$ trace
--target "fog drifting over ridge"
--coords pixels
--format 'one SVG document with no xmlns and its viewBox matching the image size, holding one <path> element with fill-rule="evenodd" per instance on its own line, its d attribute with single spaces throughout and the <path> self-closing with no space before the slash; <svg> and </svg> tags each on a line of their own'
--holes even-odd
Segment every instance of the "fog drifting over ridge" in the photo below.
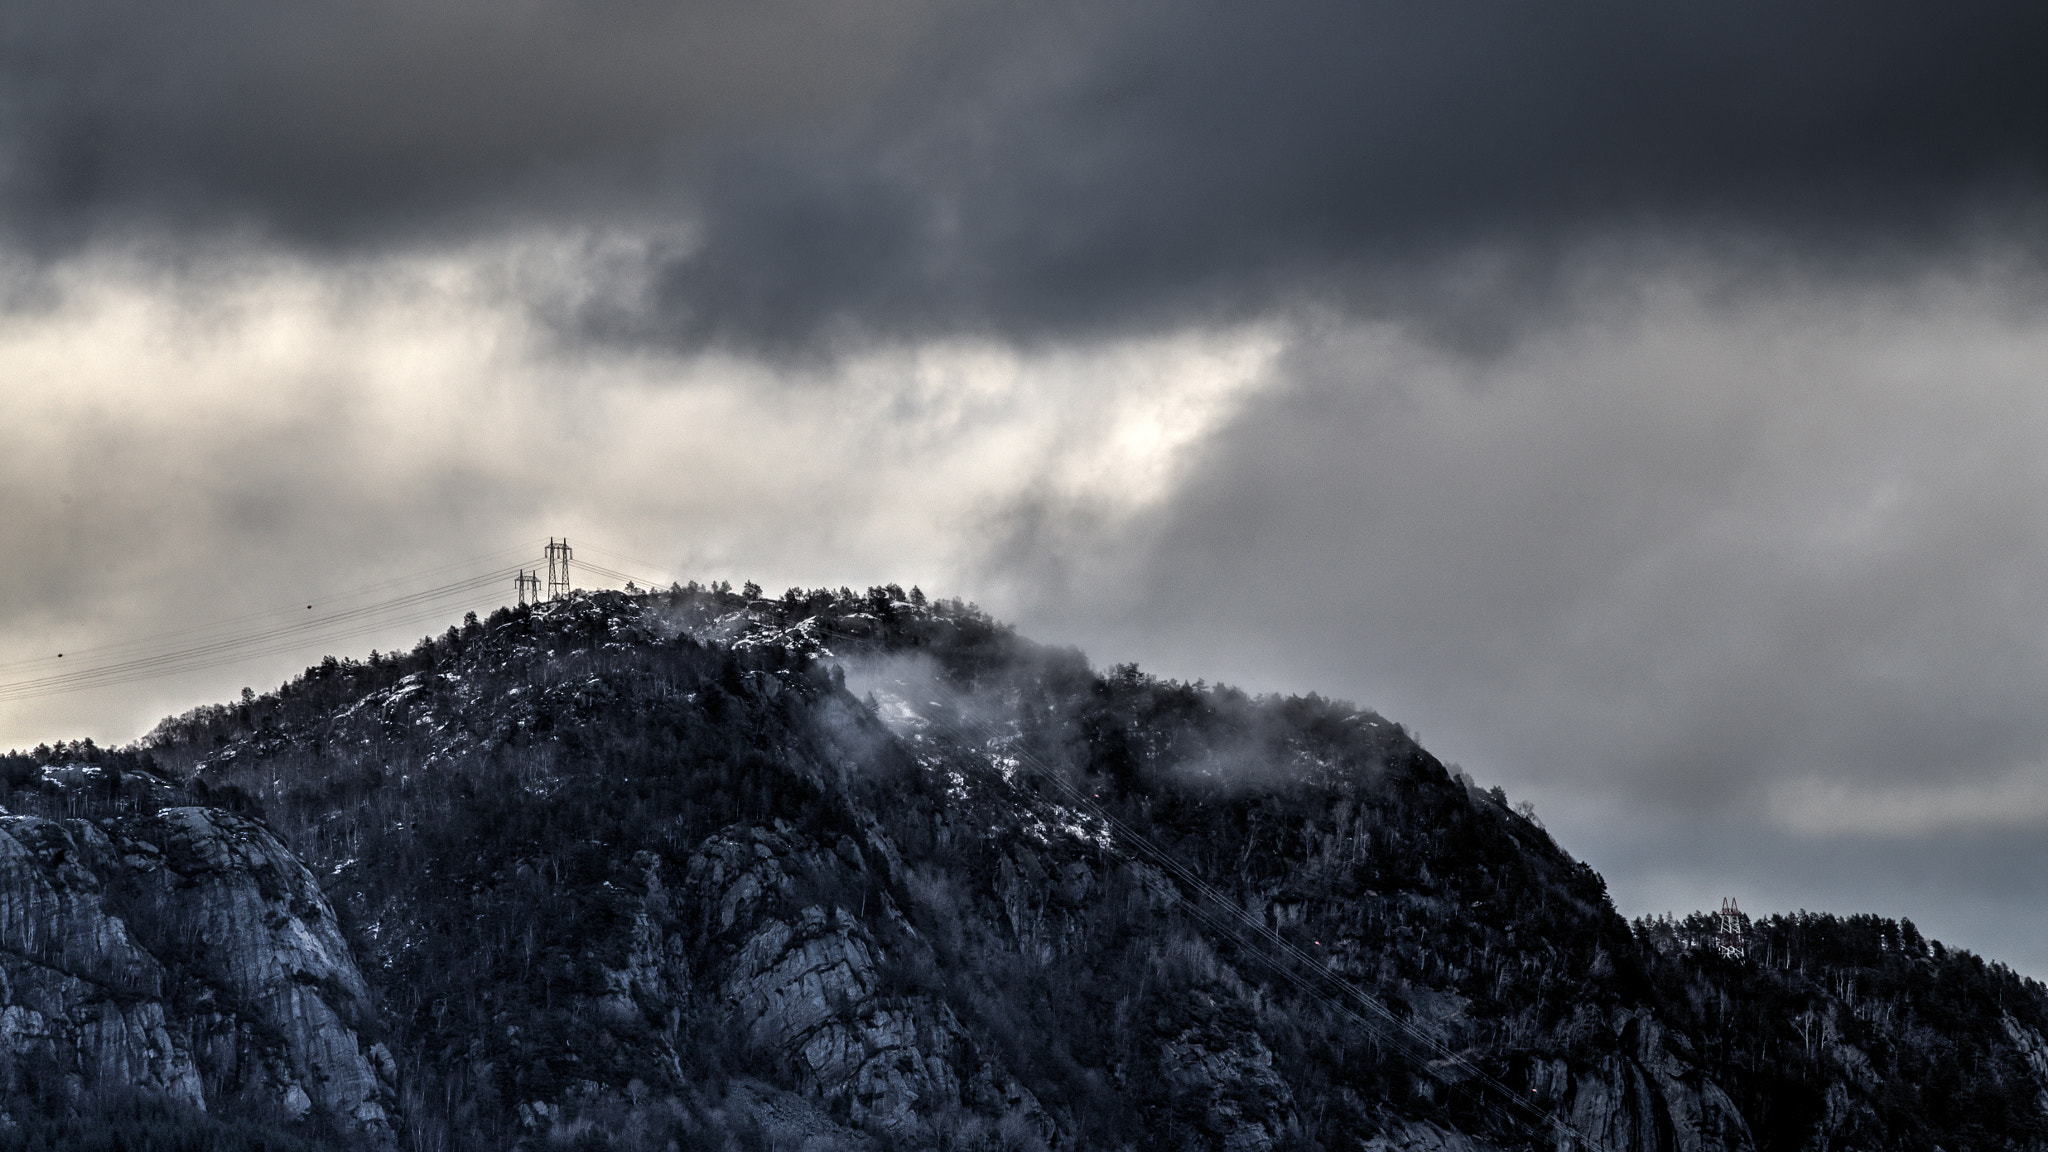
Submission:
<svg viewBox="0 0 2048 1152">
<path fill-rule="evenodd" d="M 1932 934 L 2048 975 L 2038 919 L 2048 823 L 2048 561 L 2042 179 L 2048 172 L 2048 101 L 2035 78 L 2044 17 L 2021 4 L 1865 5 L 1852 27 L 1826 4 L 1304 6 L 1280 15 L 1217 5 L 455 4 L 306 10 L 211 0 L 176 18 L 131 3 L 33 4 L 0 39 L 0 416 L 16 434 L 0 466 L 9 585 L 0 631 L 10 652 L 42 653 L 151 634 L 560 534 L 698 577 L 788 586 L 895 582 L 973 599 L 1034 637 L 1176 676 L 1351 698 L 1418 729 L 1434 752 L 1537 807 L 1564 845 L 1604 871 L 1628 914 L 1714 905 L 1909 914 Z M 290 676 L 309 655 L 0 707 L 0 745 L 134 738 L 162 715 Z M 410 644 L 416 627 L 359 646 Z"/>
</svg>

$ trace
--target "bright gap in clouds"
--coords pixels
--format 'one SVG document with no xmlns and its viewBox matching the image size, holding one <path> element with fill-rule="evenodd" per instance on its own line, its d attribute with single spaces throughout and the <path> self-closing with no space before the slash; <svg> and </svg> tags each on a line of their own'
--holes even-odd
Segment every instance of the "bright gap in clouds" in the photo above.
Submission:
<svg viewBox="0 0 2048 1152">
<path fill-rule="evenodd" d="M 2048 455 L 2048 332 L 2038 272 L 1991 244 L 1980 256 L 1881 284 L 1787 265 L 1737 265 L 1688 252 L 1644 258 L 1590 251 L 1545 324 L 1529 326 L 1505 347 L 1463 352 L 1396 324 L 1304 323 L 1290 330 L 1270 387 L 1203 444 L 1172 497 L 1114 536 L 1090 537 L 1064 562 L 1096 596 L 1024 601 L 1012 613 L 1102 655 L 1119 648 L 1173 674 L 1352 697 L 1420 729 L 1432 750 L 1536 803 L 1565 846 L 1602 869 L 1628 913 L 1711 908 L 1726 894 L 1753 908 L 1886 912 L 2044 973 L 2048 946 L 2036 933 L 2048 824 L 2035 796 L 2048 739 Z"/>
<path fill-rule="evenodd" d="M 1 530 L 18 589 L 0 623 L 9 651 L 36 654 L 113 643 L 491 550 L 506 542 L 566 534 L 644 557 L 689 577 L 817 584 L 918 581 L 964 593 L 977 527 L 1026 492 L 1111 525 L 1166 497 L 1180 458 L 1264 382 L 1280 342 L 1268 328 L 1183 333 L 1029 352 L 969 339 L 867 349 L 829 364 L 791 370 L 723 354 L 680 355 L 564 344 L 508 286 L 563 267 L 574 240 L 324 266 L 239 250 L 167 268 L 137 255 L 103 251 L 57 267 L 38 285 L 34 303 L 0 317 L 0 421 L 37 432 L 0 463 L 0 488 L 16 511 Z M 0 747 L 90 734 L 104 742 L 134 738 L 164 713 L 276 683 L 322 654 L 314 648 L 254 665 L 157 684 L 0 704 Z M 363 640 L 357 649 L 408 645 L 431 627 L 408 626 Z"/>
<path fill-rule="evenodd" d="M 108 249 L 61 264 L 0 319 L 0 417 L 23 434 L 0 463 L 10 587 L 0 630 L 10 653 L 123 641 L 562 534 L 699 579 L 813 585 L 899 583 L 978 600 L 1032 636 L 1181 677 L 1351 698 L 1420 729 L 1433 751 L 1535 803 L 1562 843 L 1605 872 L 1625 913 L 1684 911 L 1736 894 L 1747 908 L 1878 911 L 2041 973 L 2048 949 L 2033 933 L 2048 838 L 2039 766 L 2048 754 L 2048 463 L 2048 338 L 2036 271 L 1994 258 L 1953 262 L 1883 284 L 1663 249 L 1591 248 L 1535 322 L 1479 349 L 1451 345 L 1418 326 L 1305 307 L 1254 323 L 1094 341 L 903 340 L 795 362 L 579 341 L 544 322 L 530 299 L 572 297 L 597 245 L 572 237 L 328 264 L 227 249 L 176 266 Z M 0 705 L 0 747 L 75 736 L 130 740 L 165 714 L 279 682 L 320 651 L 175 680 Z M 411 644 L 428 626 L 362 638 L 355 651 Z"/>
</svg>

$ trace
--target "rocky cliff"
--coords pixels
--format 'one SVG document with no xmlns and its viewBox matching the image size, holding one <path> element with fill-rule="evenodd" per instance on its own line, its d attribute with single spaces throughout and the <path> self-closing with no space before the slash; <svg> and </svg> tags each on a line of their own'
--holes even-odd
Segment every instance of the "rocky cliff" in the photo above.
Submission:
<svg viewBox="0 0 2048 1152">
<path fill-rule="evenodd" d="M 580 1148 L 1713 1150 L 2048 1147 L 2048 997 L 2038 984 L 1903 933 L 1834 932 L 1832 920 L 1757 923 L 1748 953 L 1727 955 L 1700 923 L 1624 923 L 1596 876 L 1507 803 L 1441 766 L 1394 722 L 1348 704 L 1166 682 L 1027 643 L 967 606 L 881 589 L 753 598 L 697 588 L 656 595 L 601 594 L 471 621 L 400 656 L 324 663 L 275 693 L 169 720 L 137 750 L 60 749 L 8 759 L 11 817 L 0 847 L 10 1101 L 43 1107 L 119 1084 L 217 1111 L 256 1110 L 308 1138 L 432 1149 Z M 1973 1068 L 1943 1099 L 1913 1087 L 1943 1051 Z"/>
<path fill-rule="evenodd" d="M 188 806 L 101 820 L 0 817 L 0 1051 L 11 1097 L 41 1108 L 53 1098 L 83 1103 L 112 1084 L 142 1089 L 202 1111 L 232 1101 L 292 1119 L 318 1118 L 373 1145 L 390 1143 L 391 1057 L 359 1030 L 372 1016 L 370 995 L 325 895 L 305 866 L 261 823 L 212 808 Z"/>
</svg>

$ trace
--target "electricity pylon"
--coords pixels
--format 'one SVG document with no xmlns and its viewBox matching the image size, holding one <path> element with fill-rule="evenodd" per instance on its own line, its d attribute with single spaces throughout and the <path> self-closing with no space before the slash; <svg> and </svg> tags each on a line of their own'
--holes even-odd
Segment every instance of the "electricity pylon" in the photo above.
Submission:
<svg viewBox="0 0 2048 1152">
<path fill-rule="evenodd" d="M 571 589 L 570 572 L 571 550 L 565 537 L 558 542 L 551 537 L 546 550 L 548 573 L 548 600 L 556 600 L 566 597 Z"/>
</svg>

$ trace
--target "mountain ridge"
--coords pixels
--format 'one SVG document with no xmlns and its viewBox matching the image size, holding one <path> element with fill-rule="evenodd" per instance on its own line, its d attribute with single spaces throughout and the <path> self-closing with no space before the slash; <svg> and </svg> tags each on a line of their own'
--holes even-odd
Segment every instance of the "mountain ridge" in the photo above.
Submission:
<svg viewBox="0 0 2048 1152">
<path fill-rule="evenodd" d="M 57 827 L 134 828 L 163 810 L 220 812 L 270 830 L 315 875 L 366 992 L 353 1044 L 386 1128 L 314 1099 L 274 1124 L 321 1140 L 416 1147 L 1374 1148 L 1975 1148 L 2048 1146 L 2048 997 L 2040 985 L 1878 918 L 1770 918 L 1746 925 L 1752 956 L 1722 956 L 1701 919 L 1625 922 L 1595 874 L 1526 817 L 1441 764 L 1395 722 L 1344 703 L 1157 680 L 1128 665 L 1097 674 L 1077 651 L 1035 646 L 971 606 L 895 589 L 792 591 L 776 599 L 693 585 L 663 593 L 593 593 L 468 621 L 401 654 L 324 661 L 277 691 L 169 718 L 136 748 L 43 750 L 5 759 L 8 808 Z M 8 1085 L 18 1112 L 64 1112 L 63 1094 Z"/>
</svg>

